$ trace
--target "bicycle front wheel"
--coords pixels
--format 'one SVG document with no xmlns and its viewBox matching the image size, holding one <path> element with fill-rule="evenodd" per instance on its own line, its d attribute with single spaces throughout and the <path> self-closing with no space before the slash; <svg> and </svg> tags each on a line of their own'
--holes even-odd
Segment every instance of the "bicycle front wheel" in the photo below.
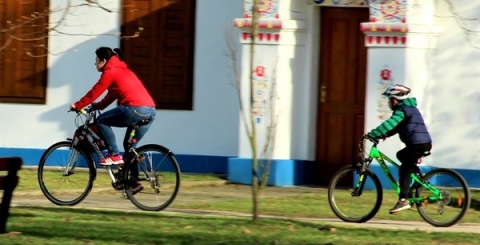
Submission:
<svg viewBox="0 0 480 245">
<path fill-rule="evenodd" d="M 173 152 L 160 145 L 145 145 L 136 150 L 139 156 L 138 162 L 134 161 L 133 163 L 127 164 L 124 174 L 124 179 L 127 180 L 126 193 L 128 197 L 134 205 L 140 209 L 148 211 L 160 211 L 168 207 L 175 199 L 180 187 L 181 177 L 180 169 L 177 161 L 174 156 Z"/>
<path fill-rule="evenodd" d="M 72 142 L 68 141 L 63 141 L 55 144 L 48 148 L 41 157 L 38 167 L 38 182 L 41 190 L 47 199 L 53 203 L 62 206 L 67 205 L 72 206 L 81 202 L 88 194 L 92 187 L 92 183 L 95 177 L 95 170 L 93 166 L 93 161 L 92 156 L 78 149 L 72 149 Z"/>
<path fill-rule="evenodd" d="M 383 195 L 381 184 L 378 178 L 371 170 L 367 169 L 361 173 L 357 168 L 350 166 L 346 166 L 338 171 L 333 177 L 328 186 L 328 201 L 332 210 L 337 217 L 346 222 L 353 222 L 360 223 L 368 221 L 375 216 L 381 206 Z M 359 181 L 360 177 L 363 180 Z"/>
<path fill-rule="evenodd" d="M 423 178 L 424 181 L 436 189 L 441 193 L 439 197 L 426 188 L 421 187 L 416 190 L 416 197 L 422 197 L 426 199 L 422 202 L 417 202 L 416 205 L 420 215 L 425 221 L 434 226 L 439 227 L 449 227 L 459 222 L 464 216 L 468 210 L 471 202 L 470 197 L 470 192 L 467 184 L 463 177 L 455 171 L 449 169 L 439 168 L 428 172 Z"/>
</svg>

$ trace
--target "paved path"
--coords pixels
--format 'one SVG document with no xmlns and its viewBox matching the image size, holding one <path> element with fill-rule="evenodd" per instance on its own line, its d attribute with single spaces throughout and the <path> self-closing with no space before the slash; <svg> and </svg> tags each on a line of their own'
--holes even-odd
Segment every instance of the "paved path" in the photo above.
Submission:
<svg viewBox="0 0 480 245">
<path fill-rule="evenodd" d="M 227 185 L 221 181 L 213 181 L 215 182 L 189 183 L 183 183 L 181 191 L 171 208 L 169 208 L 161 212 L 174 215 L 180 214 L 222 216 L 243 217 L 247 217 L 251 214 L 226 212 L 207 210 L 193 210 L 179 209 L 175 208 L 175 204 L 180 204 L 195 203 L 201 201 L 214 201 L 250 198 L 250 186 L 234 185 Z M 367 228 L 382 228 L 408 230 L 419 230 L 429 232 L 465 232 L 480 233 L 480 224 L 464 223 L 445 228 L 434 227 L 425 222 L 382 220 L 373 219 L 366 223 L 346 223 L 340 220 L 336 219 L 300 218 L 290 218 L 275 216 L 261 215 L 264 217 L 282 219 L 292 219 L 311 222 L 320 222 L 329 224 L 333 227 L 348 226 Z M 109 209 L 116 210 L 124 210 L 134 212 L 143 212 L 138 209 L 128 200 L 122 198 L 120 192 L 117 192 L 110 188 L 98 189 L 93 190 L 85 200 L 73 208 Z M 51 207 L 56 206 L 49 202 L 38 190 L 34 192 L 20 192 L 16 193 L 12 201 L 12 205 L 17 206 L 47 206 Z M 301 187 L 266 187 L 269 189 L 264 192 L 264 196 L 280 196 L 297 195 L 303 193 L 315 193 L 317 188 Z"/>
</svg>

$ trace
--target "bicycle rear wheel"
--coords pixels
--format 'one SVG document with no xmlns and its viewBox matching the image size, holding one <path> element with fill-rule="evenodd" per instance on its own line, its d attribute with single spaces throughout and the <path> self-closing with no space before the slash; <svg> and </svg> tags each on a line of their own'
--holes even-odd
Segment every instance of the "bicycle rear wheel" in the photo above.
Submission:
<svg viewBox="0 0 480 245">
<path fill-rule="evenodd" d="M 416 197 L 431 198 L 422 202 L 417 202 L 416 205 L 420 215 L 425 221 L 434 226 L 441 227 L 448 227 L 454 225 L 462 219 L 468 210 L 471 202 L 470 197 L 470 192 L 467 184 L 463 177 L 455 171 L 448 169 L 439 168 L 428 172 L 423 178 L 427 183 L 441 191 L 442 197 L 438 200 L 432 200 L 435 195 L 425 188 L 421 187 L 416 190 Z"/>
<path fill-rule="evenodd" d="M 378 178 L 371 170 L 367 169 L 361 174 L 356 167 L 346 166 L 338 171 L 333 177 L 328 186 L 328 201 L 332 210 L 337 217 L 346 222 L 354 222 L 361 223 L 369 220 L 375 216 L 381 206 L 383 195 L 381 184 Z M 358 181 L 363 174 L 363 183 Z M 357 183 L 361 183 L 358 188 L 355 187 Z"/>
<path fill-rule="evenodd" d="M 180 169 L 177 161 L 174 156 L 173 152 L 160 145 L 145 145 L 136 150 L 140 157 L 139 161 L 127 164 L 124 175 L 127 181 L 126 190 L 126 194 L 133 204 L 140 209 L 148 211 L 160 211 L 168 207 L 175 199 L 180 187 L 181 177 Z M 137 180 L 144 188 L 137 193 L 132 187 L 137 187 L 136 182 Z"/>
<path fill-rule="evenodd" d="M 81 202 L 88 194 L 92 188 L 92 183 L 95 177 L 95 170 L 93 166 L 93 160 L 91 155 L 86 153 L 79 149 L 72 149 L 72 142 L 68 141 L 63 141 L 55 144 L 48 148 L 41 157 L 38 167 L 38 182 L 41 190 L 47 199 L 53 203 L 60 206 L 67 205 L 72 206 Z"/>
</svg>

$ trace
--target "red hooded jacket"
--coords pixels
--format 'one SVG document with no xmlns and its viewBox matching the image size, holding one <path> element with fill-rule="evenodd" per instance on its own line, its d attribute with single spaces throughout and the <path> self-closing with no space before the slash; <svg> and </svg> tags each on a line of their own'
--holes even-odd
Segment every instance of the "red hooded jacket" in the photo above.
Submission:
<svg viewBox="0 0 480 245">
<path fill-rule="evenodd" d="M 138 77 L 129 69 L 125 63 L 115 56 L 112 56 L 105 66 L 99 81 L 94 85 L 90 91 L 85 94 L 81 99 L 74 104 L 76 109 L 81 109 L 95 101 L 99 96 L 103 94 L 105 90 L 109 90 L 107 94 L 101 101 L 96 104 L 96 107 L 100 109 L 104 109 L 117 99 L 117 105 L 134 106 L 150 106 L 155 107 L 155 103 L 154 101 Z"/>
</svg>

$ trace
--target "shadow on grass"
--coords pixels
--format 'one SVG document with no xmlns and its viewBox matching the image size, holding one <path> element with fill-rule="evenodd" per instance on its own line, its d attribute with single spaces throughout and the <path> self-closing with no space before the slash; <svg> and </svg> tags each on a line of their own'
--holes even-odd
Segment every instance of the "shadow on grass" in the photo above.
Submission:
<svg viewBox="0 0 480 245">
<path fill-rule="evenodd" d="M 480 211 L 480 200 L 473 198 L 472 197 L 471 202 L 470 208 L 475 210 Z"/>
<path fill-rule="evenodd" d="M 13 214 L 10 210 L 9 214 L 9 218 L 31 218 L 36 217 L 36 215 L 29 213 L 23 213 L 13 212 Z"/>
<path fill-rule="evenodd" d="M 8 230 L 21 232 L 22 235 L 26 236 L 58 241 L 71 239 L 77 241 L 90 241 L 110 243 L 135 244 L 211 244 L 215 245 L 256 244 L 284 244 L 283 240 L 288 238 L 279 231 L 275 229 L 279 224 L 286 229 L 291 224 L 304 232 L 313 233 L 318 230 L 328 232 L 331 226 L 286 219 L 277 220 L 265 219 L 255 223 L 248 218 L 238 218 L 211 216 L 169 215 L 153 212 L 134 212 L 114 211 L 67 208 L 30 207 L 26 208 L 16 208 L 12 215 L 12 221 L 17 218 L 18 222 L 13 222 L 9 225 Z M 332 243 L 324 243 L 315 241 L 304 244 L 334 245 Z M 268 230 L 273 229 L 274 234 L 263 234 L 262 229 Z M 250 230 L 250 232 L 245 233 L 245 229 Z"/>
</svg>

